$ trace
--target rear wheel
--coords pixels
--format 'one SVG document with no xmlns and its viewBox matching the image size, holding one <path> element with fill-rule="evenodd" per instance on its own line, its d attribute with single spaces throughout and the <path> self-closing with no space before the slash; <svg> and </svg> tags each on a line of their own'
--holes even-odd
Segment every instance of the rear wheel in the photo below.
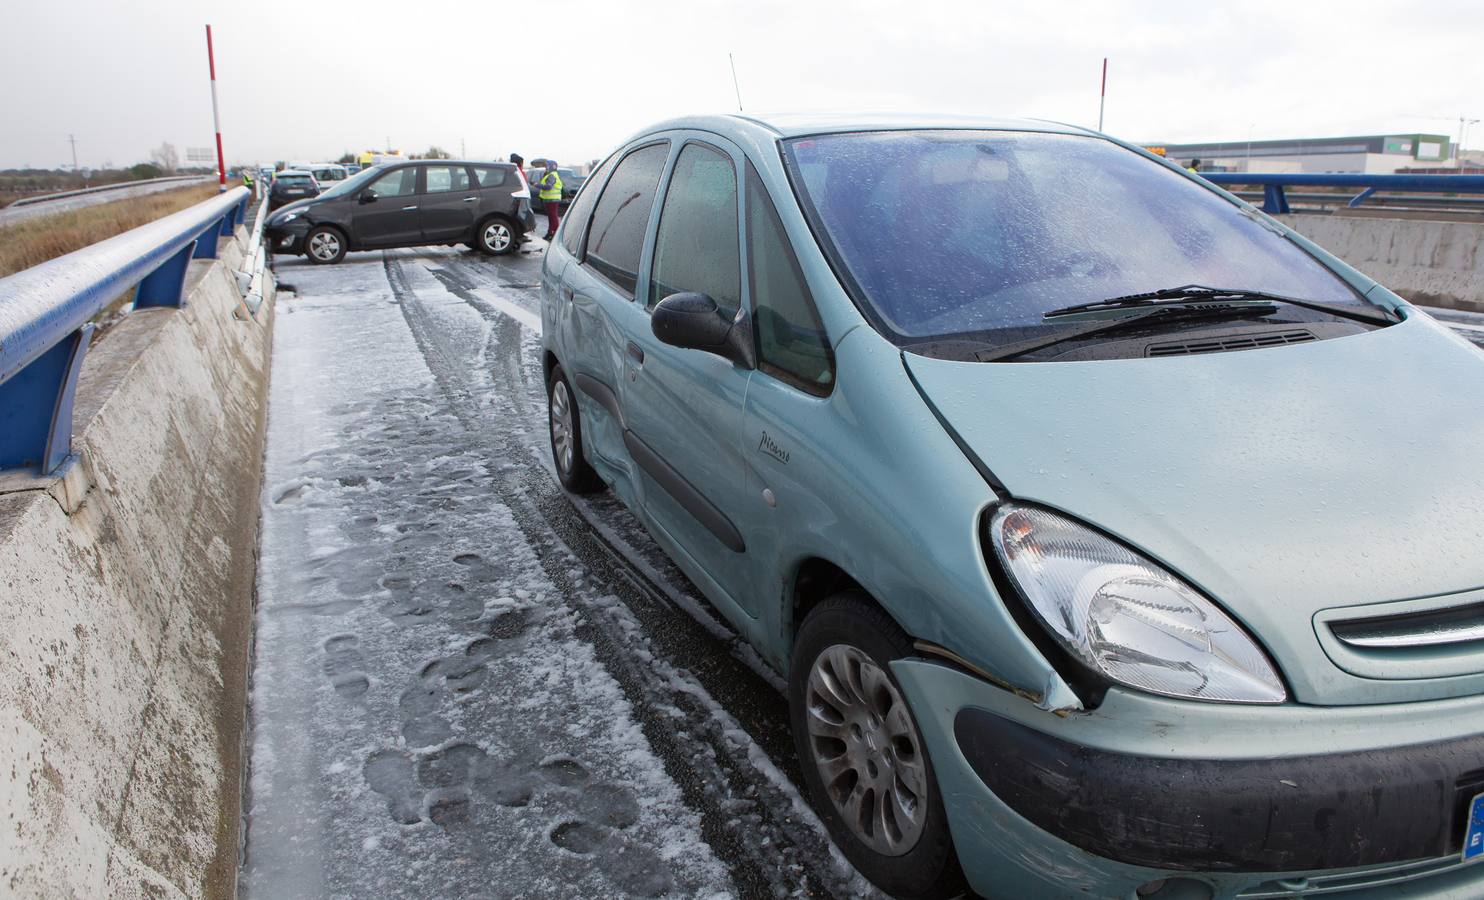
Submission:
<svg viewBox="0 0 1484 900">
<path fill-rule="evenodd" d="M 491 217 L 478 226 L 477 245 L 481 251 L 491 255 L 506 255 L 515 251 L 520 244 L 516 231 L 508 221 L 499 217 Z"/>
<path fill-rule="evenodd" d="M 949 832 L 946 812 L 925 743 L 901 691 L 887 667 L 892 660 L 912 655 L 911 641 L 889 616 L 860 591 L 845 591 L 826 600 L 810 612 L 799 631 L 792 660 L 788 691 L 795 744 L 812 803 L 845 856 L 870 880 L 892 896 L 903 898 L 945 898 L 959 895 L 965 886 Z"/>
<path fill-rule="evenodd" d="M 345 237 L 338 229 L 328 226 L 317 226 L 306 234 L 304 246 L 305 252 L 311 262 L 317 264 L 333 264 L 342 260 L 347 250 Z"/>
<path fill-rule="evenodd" d="M 561 366 L 556 365 L 548 378 L 549 428 L 553 457 L 559 480 L 565 489 L 576 494 L 594 493 L 602 488 L 602 482 L 583 456 L 582 432 L 579 412 L 572 389 Z"/>
</svg>

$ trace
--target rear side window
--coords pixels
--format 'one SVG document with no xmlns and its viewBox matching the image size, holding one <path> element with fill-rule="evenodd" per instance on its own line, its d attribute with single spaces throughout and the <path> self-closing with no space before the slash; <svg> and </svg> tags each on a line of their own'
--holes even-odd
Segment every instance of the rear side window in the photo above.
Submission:
<svg viewBox="0 0 1484 900">
<path fill-rule="evenodd" d="M 749 277 L 757 334 L 760 370 L 810 393 L 826 396 L 834 383 L 834 362 L 831 347 L 796 258 L 774 206 L 750 161 L 747 167 L 747 226 Z"/>
<path fill-rule="evenodd" d="M 505 169 L 496 167 L 475 167 L 475 173 L 481 188 L 489 188 L 500 187 L 506 183 L 507 173 Z"/>
<path fill-rule="evenodd" d="M 462 166 L 428 166 L 426 170 L 426 193 L 432 193 L 452 191 L 467 191 L 469 187 L 467 170 Z"/>
<path fill-rule="evenodd" d="M 667 191 L 657 234 L 648 302 L 650 307 L 664 297 L 677 292 L 692 291 L 710 295 L 728 319 L 740 308 L 740 259 L 737 211 L 737 184 L 734 163 L 729 156 L 704 145 L 693 143 L 685 145 L 677 160 Z"/>
<path fill-rule="evenodd" d="M 657 185 L 668 151 L 668 144 L 662 143 L 637 149 L 624 158 L 616 168 L 594 210 L 587 249 L 587 264 L 632 296 L 636 288 L 639 263 L 645 234 Z"/>
<path fill-rule="evenodd" d="M 580 256 L 582 241 L 597 195 L 596 189 L 581 189 L 562 220 L 561 243 L 567 251 L 576 256 Z M 583 185 L 600 183 L 602 174 L 608 169 L 606 162 L 587 178 Z"/>
</svg>

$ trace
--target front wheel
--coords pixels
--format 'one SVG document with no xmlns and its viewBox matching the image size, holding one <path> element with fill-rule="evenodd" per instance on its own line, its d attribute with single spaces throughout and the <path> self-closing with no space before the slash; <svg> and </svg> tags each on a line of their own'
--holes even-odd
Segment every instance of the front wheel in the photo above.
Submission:
<svg viewBox="0 0 1484 900">
<path fill-rule="evenodd" d="M 305 238 L 304 251 L 313 264 L 333 264 L 342 260 L 347 250 L 345 238 L 339 230 L 329 226 L 319 226 L 309 231 Z"/>
<path fill-rule="evenodd" d="M 592 493 L 602 488 L 602 481 L 583 456 L 582 432 L 579 412 L 572 389 L 561 366 L 556 365 L 548 378 L 549 428 L 553 458 L 559 480 L 565 489 L 576 494 Z"/>
<path fill-rule="evenodd" d="M 902 898 L 948 898 L 964 892 L 964 882 L 950 836 L 945 808 L 925 743 L 903 695 L 889 670 L 889 662 L 912 654 L 911 641 L 893 620 L 860 591 L 845 591 L 826 600 L 809 613 L 799 631 L 792 659 L 788 694 L 795 743 L 810 799 L 837 845 L 862 874 L 890 895 Z"/>
<path fill-rule="evenodd" d="M 518 248 L 519 242 L 515 230 L 507 220 L 497 217 L 488 219 L 479 226 L 477 244 L 480 250 L 491 255 L 508 255 Z"/>
</svg>

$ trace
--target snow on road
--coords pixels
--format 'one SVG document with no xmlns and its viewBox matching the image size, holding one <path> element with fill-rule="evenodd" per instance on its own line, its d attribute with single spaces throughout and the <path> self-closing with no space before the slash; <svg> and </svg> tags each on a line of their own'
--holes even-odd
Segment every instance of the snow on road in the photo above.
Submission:
<svg viewBox="0 0 1484 900">
<path fill-rule="evenodd" d="M 341 266 L 319 268 L 279 258 L 279 279 L 297 290 L 279 298 L 264 493 L 243 894 L 248 898 L 354 897 L 863 896 L 870 887 L 839 858 L 793 785 L 785 708 L 774 676 L 732 635 L 612 497 L 572 504 L 548 471 L 535 292 L 540 257 L 496 261 L 466 253 L 434 249 L 353 255 Z"/>
<path fill-rule="evenodd" d="M 726 893 L 731 887 L 725 871 L 698 836 L 698 822 L 637 728 L 628 701 L 576 631 L 579 615 L 566 605 L 488 484 L 490 466 L 441 399 L 379 266 L 347 266 L 314 281 L 325 286 L 282 304 L 276 337 L 261 565 L 249 847 L 244 883 L 248 896 L 580 896 Z"/>
</svg>

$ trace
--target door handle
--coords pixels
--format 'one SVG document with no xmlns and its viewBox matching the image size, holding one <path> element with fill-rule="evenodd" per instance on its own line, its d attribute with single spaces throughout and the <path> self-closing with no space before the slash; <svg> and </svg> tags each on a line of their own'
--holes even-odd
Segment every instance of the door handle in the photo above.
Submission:
<svg viewBox="0 0 1484 900">
<path fill-rule="evenodd" d="M 631 341 L 627 345 L 627 354 L 634 359 L 638 364 L 643 364 L 645 356 L 643 349 L 635 343 Z"/>
<path fill-rule="evenodd" d="M 476 197 L 467 197 L 463 198 L 462 202 L 467 203 L 477 202 L 478 198 Z"/>
<path fill-rule="evenodd" d="M 411 205 L 413 206 L 408 206 L 402 207 L 402 211 L 413 211 L 419 208 L 415 205 Z"/>
</svg>

